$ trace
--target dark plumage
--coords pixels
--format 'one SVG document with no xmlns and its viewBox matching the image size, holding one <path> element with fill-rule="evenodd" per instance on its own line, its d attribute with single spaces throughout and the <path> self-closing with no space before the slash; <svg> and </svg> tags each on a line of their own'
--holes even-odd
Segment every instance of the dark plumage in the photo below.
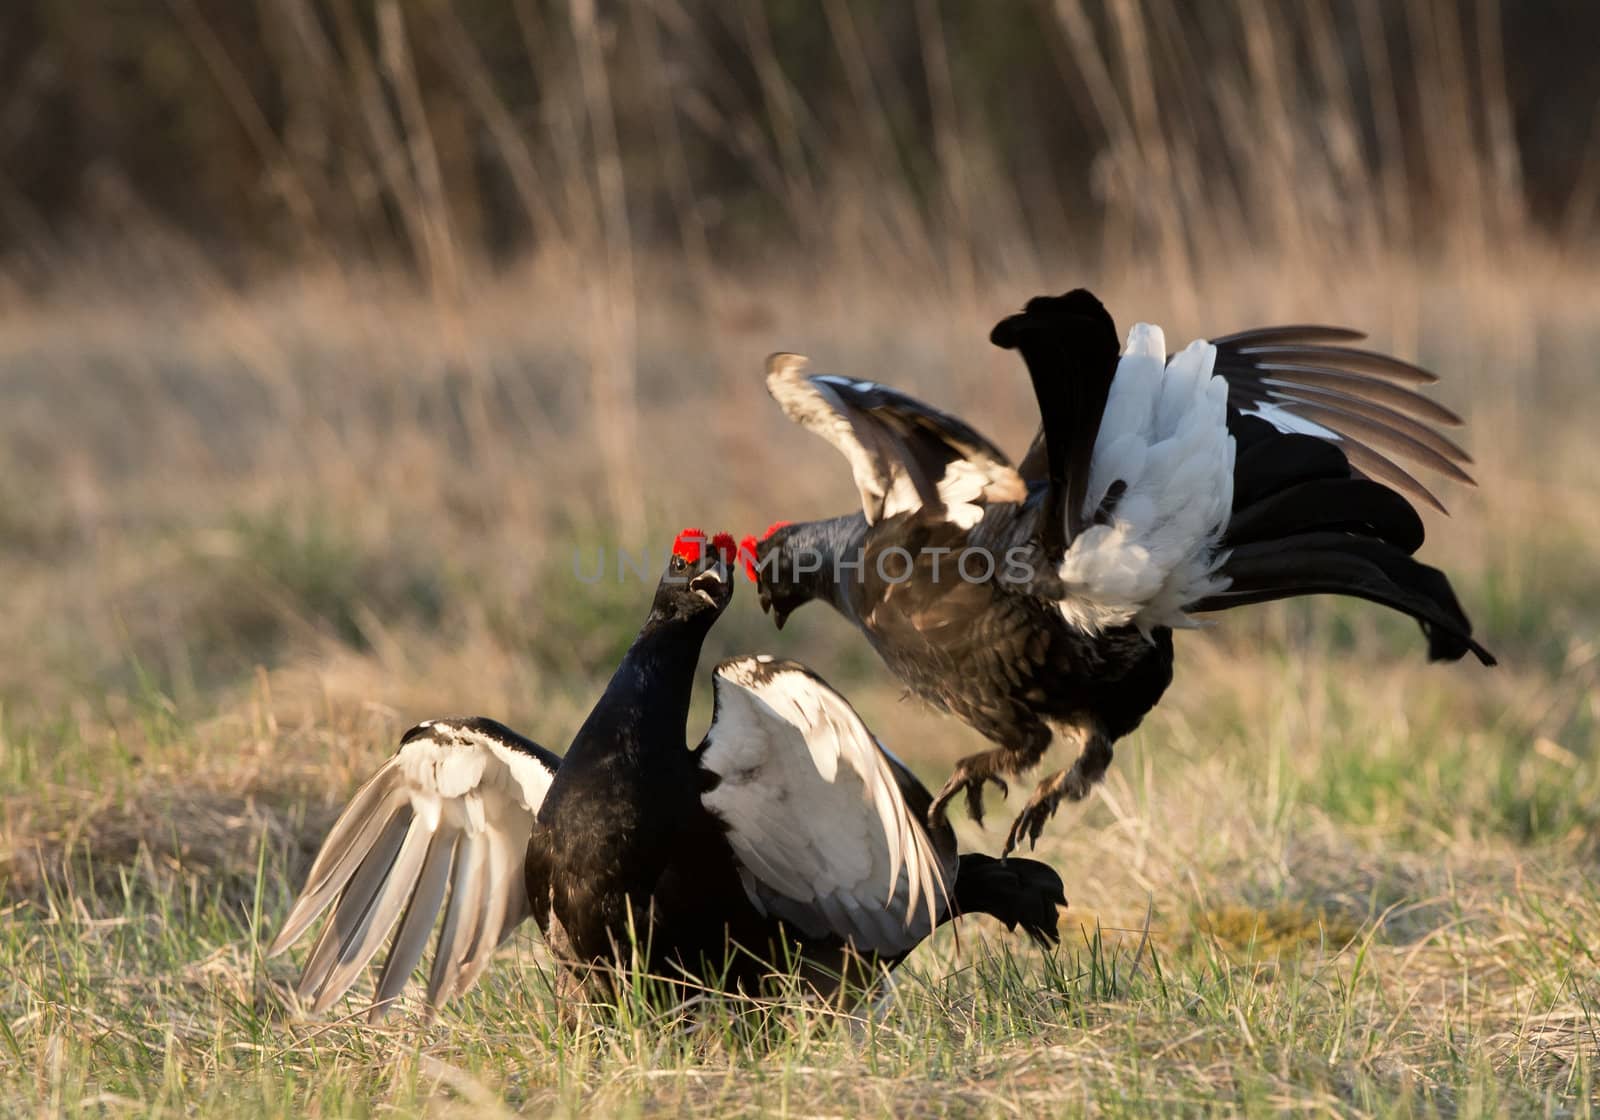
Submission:
<svg viewBox="0 0 1600 1120">
<path fill-rule="evenodd" d="M 321 1011 L 345 992 L 398 920 L 399 928 L 378 986 L 374 1015 L 393 999 L 423 955 L 435 917 L 450 893 L 427 994 L 431 1005 L 469 988 L 502 938 L 531 913 L 568 976 L 598 995 L 608 994 L 615 967 L 636 962 L 657 977 L 759 993 L 767 977 L 798 962 L 801 975 L 824 997 L 867 983 L 898 962 L 939 924 L 960 913 L 985 912 L 1045 943 L 1055 942 L 1062 881 L 1041 862 L 957 855 L 953 831 L 924 824 L 931 796 L 868 732 L 845 700 L 801 665 L 740 657 L 718 666 L 713 726 L 696 749 L 684 742 L 691 688 L 704 639 L 731 599 L 732 539 L 718 538 L 715 549 L 681 535 L 642 629 L 563 758 L 483 718 L 430 721 L 408 732 L 394 758 L 357 795 L 335 825 L 271 952 L 284 950 L 338 897 L 300 983 L 300 995 Z"/>
<path fill-rule="evenodd" d="M 991 738 L 997 748 L 962 760 L 932 806 L 938 821 L 949 798 L 965 789 L 971 814 L 981 818 L 981 786 L 1033 768 L 1058 733 L 1079 743 L 1077 762 L 1044 780 L 1010 830 L 1005 849 L 1034 838 L 1062 798 L 1078 800 L 1105 774 L 1115 740 L 1135 729 L 1172 680 L 1172 627 L 1190 625 L 1188 614 L 1303 594 L 1332 593 L 1366 598 L 1409 614 L 1421 624 L 1435 660 L 1472 654 L 1492 665 L 1443 575 L 1411 558 L 1424 539 L 1421 520 L 1403 494 L 1438 503 L 1395 459 L 1407 459 L 1467 481 L 1465 453 L 1428 425 L 1460 421 L 1405 386 L 1433 380 L 1431 374 L 1385 356 L 1334 344 L 1361 336 L 1338 328 L 1286 327 L 1240 333 L 1165 359 L 1158 330 L 1140 326 L 1120 355 L 1113 321 L 1092 294 L 1038 297 L 994 328 L 991 341 L 1022 353 L 1041 412 L 1041 433 L 1018 469 L 972 428 L 882 385 L 804 374 L 805 359 L 779 354 L 769 362 L 768 388 L 791 418 L 832 442 L 850 461 L 864 510 L 824 521 L 779 526 L 743 543 L 748 568 L 777 624 L 806 601 L 825 600 L 861 630 L 892 671 L 917 693 Z"/>
</svg>

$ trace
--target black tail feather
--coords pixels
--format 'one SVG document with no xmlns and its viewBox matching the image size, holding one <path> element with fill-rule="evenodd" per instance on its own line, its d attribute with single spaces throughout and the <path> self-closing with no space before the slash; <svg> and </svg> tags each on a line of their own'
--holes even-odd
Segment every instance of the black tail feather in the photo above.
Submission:
<svg viewBox="0 0 1600 1120">
<path fill-rule="evenodd" d="M 1235 505 L 1222 546 L 1231 548 L 1262 541 L 1271 541 L 1310 531 L 1340 531 L 1380 539 L 1410 555 L 1422 546 L 1425 532 L 1422 519 L 1401 495 L 1374 481 L 1348 477 L 1324 478 L 1294 484 L 1244 506 Z"/>
<path fill-rule="evenodd" d="M 1302 434 L 1282 433 L 1261 419 L 1232 413 L 1229 421 L 1236 443 L 1233 512 L 1221 546 L 1229 552 L 1218 573 L 1231 581 L 1226 589 L 1189 606 L 1192 611 L 1210 611 L 1310 594 L 1342 594 L 1380 603 L 1414 618 L 1427 636 L 1431 660 L 1458 660 L 1470 652 L 1486 665 L 1495 664 L 1494 656 L 1472 638 L 1472 627 L 1444 574 L 1411 558 L 1424 540 L 1424 526 L 1414 507 L 1402 494 L 1353 470 L 1344 444 Z"/>
<path fill-rule="evenodd" d="M 1315 436 L 1279 433 L 1264 421 L 1251 420 L 1251 424 L 1230 424 L 1236 443 L 1233 509 L 1240 510 L 1299 483 L 1326 479 L 1350 479 L 1350 464 L 1338 446 Z M 1270 435 L 1261 435 L 1255 424 L 1267 429 Z"/>
<path fill-rule="evenodd" d="M 1047 455 L 1049 494 L 1041 531 L 1046 557 L 1059 558 L 1067 543 L 1088 525 L 1084 508 L 1092 454 L 1102 415 L 1121 352 L 1114 322 L 1101 303 L 1086 290 L 1078 289 L 1059 297 L 1041 296 L 1030 300 L 1023 311 L 999 322 L 989 336 L 995 346 L 1020 350 L 1028 369 L 1040 410 Z"/>
<path fill-rule="evenodd" d="M 1470 651 L 1485 665 L 1496 664 L 1493 655 L 1471 637 L 1471 625 L 1443 573 L 1411 558 L 1406 552 L 1383 540 L 1337 532 L 1313 532 L 1249 544 L 1231 551 L 1220 572 L 1231 580 L 1228 588 L 1191 606 L 1196 611 L 1223 610 L 1238 606 L 1310 594 L 1338 594 L 1361 598 L 1399 610 L 1417 621 L 1428 640 L 1430 660 L 1458 660 Z"/>
<path fill-rule="evenodd" d="M 1041 946 L 1059 943 L 1058 908 L 1068 905 L 1061 877 L 1049 866 L 1039 861 L 1017 857 L 998 859 L 978 853 L 961 854 L 954 890 L 956 911 L 965 914 L 985 913 L 999 920 L 1011 931 L 1019 926 Z"/>
</svg>

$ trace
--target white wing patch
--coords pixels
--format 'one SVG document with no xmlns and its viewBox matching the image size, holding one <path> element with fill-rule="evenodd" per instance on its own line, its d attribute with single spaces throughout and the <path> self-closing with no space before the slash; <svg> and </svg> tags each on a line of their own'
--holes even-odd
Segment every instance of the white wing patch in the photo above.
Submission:
<svg viewBox="0 0 1600 1120">
<path fill-rule="evenodd" d="M 1231 512 L 1235 447 L 1226 425 L 1228 384 L 1213 372 L 1217 348 L 1202 339 L 1166 362 L 1164 337 L 1159 327 L 1139 323 L 1131 331 L 1108 396 L 1093 454 L 1084 515 L 1092 518 L 1115 484 L 1123 485 L 1108 519 L 1081 532 L 1066 551 L 1058 573 L 1070 591 L 1058 605 L 1069 623 L 1093 633 L 1132 622 L 1143 628 L 1189 625 L 1183 605 L 1225 588 L 1227 580 L 1214 574 L 1224 558 L 1217 548 Z"/>
<path fill-rule="evenodd" d="M 426 995 L 433 1006 L 471 987 L 504 937 L 531 912 L 522 871 L 535 816 L 553 779 L 557 758 L 487 720 L 434 720 L 414 728 L 395 755 L 359 790 L 334 824 L 283 927 L 267 953 L 271 957 L 285 951 L 337 897 L 337 903 L 306 964 L 297 992 L 316 1014 L 326 1010 L 352 986 L 398 920 L 399 926 L 376 988 L 371 1019 L 384 1014 L 421 960 L 440 909 L 449 895 Z"/>
<path fill-rule="evenodd" d="M 947 464 L 944 475 L 935 486 L 945 510 L 945 519 L 963 529 L 971 529 L 982 520 L 985 503 L 993 500 L 1019 500 L 1019 496 L 1011 496 L 1009 490 L 1003 494 L 996 494 L 994 473 L 988 466 L 975 463 L 968 459 L 956 459 Z"/>
<path fill-rule="evenodd" d="M 1264 400 L 1239 411 L 1247 415 L 1253 415 L 1268 422 L 1280 432 L 1309 435 L 1333 442 L 1342 442 L 1343 438 L 1340 434 L 1292 411 L 1283 405 Z"/>
<path fill-rule="evenodd" d="M 702 801 L 724 821 L 752 902 L 815 937 L 831 930 L 862 951 L 904 953 L 921 941 L 949 911 L 948 889 L 956 870 L 938 857 L 924 826 L 907 805 L 882 750 L 847 701 L 801 665 L 746 656 L 723 662 L 716 671 L 716 707 L 702 765 L 721 779 Z"/>
</svg>

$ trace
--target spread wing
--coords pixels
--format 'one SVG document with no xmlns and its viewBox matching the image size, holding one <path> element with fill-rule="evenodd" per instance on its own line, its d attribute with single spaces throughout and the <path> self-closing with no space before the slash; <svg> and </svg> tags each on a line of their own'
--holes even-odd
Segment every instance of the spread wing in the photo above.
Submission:
<svg viewBox="0 0 1600 1120">
<path fill-rule="evenodd" d="M 1461 417 L 1411 388 L 1436 382 L 1436 374 L 1384 354 L 1343 345 L 1366 337 L 1358 331 L 1327 326 L 1283 326 L 1242 331 L 1213 340 L 1217 350 L 1216 373 L 1228 380 L 1230 405 L 1241 412 L 1262 417 L 1281 430 L 1317 435 L 1338 443 L 1353 467 L 1368 476 L 1443 510 L 1441 502 L 1401 464 L 1424 468 L 1472 485 L 1474 481 L 1464 468 L 1473 462 L 1467 452 L 1437 431 L 1435 425 L 1460 426 Z"/>
<path fill-rule="evenodd" d="M 555 755 L 490 719 L 428 720 L 406 733 L 396 754 L 360 789 L 334 824 L 283 927 L 267 953 L 273 957 L 288 948 L 330 904 L 338 900 L 307 961 L 297 992 L 319 1014 L 348 990 L 398 921 L 399 925 L 377 984 L 370 1019 L 380 1019 L 420 962 L 440 910 L 449 894 L 427 990 L 431 1007 L 470 988 L 503 938 L 530 913 L 523 868 L 534 819 L 561 760 Z"/>
<path fill-rule="evenodd" d="M 1436 428 L 1461 426 L 1460 416 L 1415 390 L 1438 381 L 1436 374 L 1393 357 L 1346 344 L 1364 339 L 1364 333 L 1345 328 L 1307 324 L 1248 329 L 1211 340 L 1216 349 L 1214 372 L 1228 383 L 1228 407 L 1241 413 L 1262 417 L 1281 431 L 1316 436 L 1337 444 L 1356 471 L 1444 511 L 1439 499 L 1410 472 L 1420 467 L 1470 485 L 1474 481 L 1466 471 L 1472 457 Z M 1038 437 L 1019 467 L 1024 478 L 1044 477 L 1044 444 Z"/>
<path fill-rule="evenodd" d="M 716 712 L 702 749 L 702 766 L 719 779 L 702 801 L 724 821 L 751 901 L 812 936 L 838 935 L 862 951 L 902 955 L 921 941 L 949 912 L 956 865 L 953 836 L 931 837 L 922 822 L 928 795 L 870 733 L 848 702 L 804 666 L 763 656 L 734 658 L 719 665 L 715 673 Z M 908 781 L 922 797 L 916 809 L 909 805 L 901 783 Z"/>
<path fill-rule="evenodd" d="M 970 528 L 981 516 L 981 506 L 987 502 L 1022 501 L 1026 492 L 1022 478 L 994 445 L 959 419 L 932 408 L 904 394 L 875 383 L 824 375 L 807 375 L 808 359 L 795 354 L 776 354 L 768 359 L 767 388 L 789 419 L 827 440 L 848 459 L 869 525 L 903 512 L 927 509 Z"/>
</svg>

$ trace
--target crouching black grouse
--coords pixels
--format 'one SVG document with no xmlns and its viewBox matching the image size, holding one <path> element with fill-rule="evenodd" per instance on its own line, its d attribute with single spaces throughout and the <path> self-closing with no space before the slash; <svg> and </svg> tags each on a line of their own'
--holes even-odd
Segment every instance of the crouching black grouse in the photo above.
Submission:
<svg viewBox="0 0 1600 1120">
<path fill-rule="evenodd" d="M 1433 659 L 1492 658 L 1477 642 L 1444 574 L 1411 558 L 1423 541 L 1423 524 L 1403 492 L 1443 510 L 1437 499 L 1395 460 L 1404 460 L 1468 482 L 1466 453 L 1429 426 L 1461 421 L 1411 387 L 1435 377 L 1397 359 L 1344 345 L 1362 336 L 1340 328 L 1279 326 L 1196 343 L 1169 359 L 1160 328 L 1137 324 L 1120 353 L 1112 319 L 1093 295 L 1081 290 L 1037 299 L 995 327 L 990 340 L 1024 356 L 1041 412 L 1041 434 L 1019 468 L 967 424 L 877 383 L 806 374 L 807 359 L 787 353 L 769 358 L 767 387 L 788 417 L 832 443 L 850 462 L 863 510 L 826 521 L 777 525 L 741 543 L 747 568 L 777 625 L 806 601 L 822 599 L 859 627 L 893 672 L 922 697 L 953 713 L 999 746 L 962 760 L 934 802 L 932 820 L 964 789 L 972 815 L 981 820 L 983 784 L 1036 766 L 1057 733 L 1080 745 L 1074 765 L 1043 780 L 1007 835 L 1005 851 L 1038 834 L 1062 798 L 1082 799 L 1111 762 L 1113 742 L 1135 729 L 1172 680 L 1172 628 L 1196 625 L 1190 614 L 1298 595 L 1328 593 L 1363 597 L 1408 614 L 1422 624 Z"/>
<path fill-rule="evenodd" d="M 320 1013 L 347 991 L 398 922 L 374 995 L 374 1019 L 394 1001 L 423 957 L 439 912 L 444 910 L 426 994 L 431 1006 L 470 988 L 508 934 L 531 913 L 560 963 L 595 995 L 605 995 L 616 965 L 640 964 L 656 977 L 757 993 L 766 978 L 795 966 L 813 989 L 828 997 L 893 967 L 939 924 L 960 913 L 987 913 L 1047 944 L 1057 939 L 1057 906 L 1065 905 L 1060 878 L 1043 863 L 956 854 L 953 832 L 923 824 L 931 795 L 870 733 L 845 699 L 801 665 L 759 657 L 737 657 L 716 667 L 713 723 L 697 750 L 684 744 L 691 690 L 703 640 L 732 597 L 733 540 L 686 531 L 677 540 L 644 626 L 563 758 L 488 719 L 434 719 L 407 732 L 396 755 L 359 790 L 332 828 L 269 955 L 281 953 L 338 899 L 304 967 L 298 995 Z"/>
</svg>

